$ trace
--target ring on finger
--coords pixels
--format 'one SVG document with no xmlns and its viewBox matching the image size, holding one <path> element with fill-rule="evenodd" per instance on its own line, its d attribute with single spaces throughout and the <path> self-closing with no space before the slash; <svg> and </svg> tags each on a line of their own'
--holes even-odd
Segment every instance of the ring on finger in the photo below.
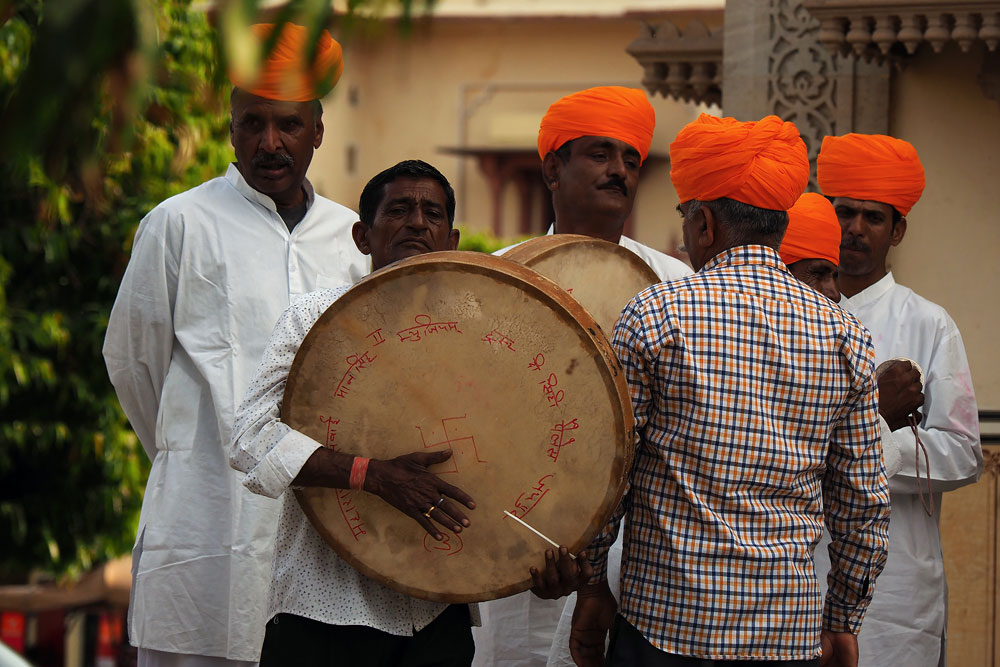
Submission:
<svg viewBox="0 0 1000 667">
<path fill-rule="evenodd" d="M 445 500 L 445 496 L 441 496 L 437 502 L 432 506 L 439 509 L 439 507 L 438 506 L 442 505 Z"/>
<path fill-rule="evenodd" d="M 432 504 L 429 509 L 425 512 L 424 511 L 424 516 L 431 520 L 431 512 L 437 509 L 436 504 Z"/>
</svg>

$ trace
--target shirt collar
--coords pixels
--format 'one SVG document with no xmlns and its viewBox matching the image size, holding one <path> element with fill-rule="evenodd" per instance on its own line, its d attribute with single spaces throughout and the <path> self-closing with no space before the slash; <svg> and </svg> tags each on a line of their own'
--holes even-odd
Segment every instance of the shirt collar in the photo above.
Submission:
<svg viewBox="0 0 1000 667">
<path fill-rule="evenodd" d="M 554 235 L 554 223 L 551 223 L 545 235 Z M 620 238 L 618 245 L 625 246 L 625 240 L 627 237 L 623 234 Z"/>
<path fill-rule="evenodd" d="M 882 279 L 871 285 L 852 297 L 842 295 L 841 306 L 853 311 L 855 309 L 873 302 L 880 298 L 892 289 L 896 285 L 894 278 L 890 270 Z"/>
<path fill-rule="evenodd" d="M 235 163 L 230 163 L 225 177 L 245 198 L 266 208 L 271 211 L 276 213 L 276 206 L 273 200 L 268 196 L 256 190 L 251 186 L 247 182 L 237 167 Z M 315 196 L 314 189 L 308 179 L 303 179 L 303 187 L 306 197 L 306 207 L 307 211 L 312 206 Z"/>
<path fill-rule="evenodd" d="M 705 272 L 721 266 L 754 265 L 762 265 L 781 270 L 787 273 L 787 269 L 781 260 L 777 251 L 772 248 L 761 245 L 742 245 L 730 248 L 718 254 L 706 263 L 698 272 Z"/>
</svg>

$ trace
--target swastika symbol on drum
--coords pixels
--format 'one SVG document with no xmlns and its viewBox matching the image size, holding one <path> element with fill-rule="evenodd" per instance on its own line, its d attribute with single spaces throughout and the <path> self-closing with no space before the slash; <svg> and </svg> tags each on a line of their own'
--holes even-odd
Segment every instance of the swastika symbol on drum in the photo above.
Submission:
<svg viewBox="0 0 1000 667">
<path fill-rule="evenodd" d="M 425 550 L 431 553 L 442 553 L 446 556 L 453 556 L 460 552 L 464 547 L 464 542 L 459 534 L 448 531 L 442 532 L 443 538 L 440 542 L 432 539 L 429 533 L 425 533 L 423 542 L 423 546 Z"/>
<path fill-rule="evenodd" d="M 474 436 L 468 433 L 465 421 L 467 415 L 440 419 L 441 429 L 444 436 L 443 440 L 429 443 L 420 425 L 415 426 L 420 435 L 424 448 L 428 449 L 442 446 L 452 451 L 452 456 L 447 462 L 453 469 L 440 471 L 439 474 L 452 473 L 458 473 L 459 458 L 466 460 L 471 456 L 476 463 L 486 463 L 479 455 Z M 430 431 L 431 438 L 437 429 L 433 427 Z"/>
</svg>

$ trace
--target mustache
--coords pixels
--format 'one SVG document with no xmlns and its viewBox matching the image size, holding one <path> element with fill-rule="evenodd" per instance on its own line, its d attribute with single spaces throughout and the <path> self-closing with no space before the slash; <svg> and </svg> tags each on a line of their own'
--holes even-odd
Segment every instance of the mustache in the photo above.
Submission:
<svg viewBox="0 0 1000 667">
<path fill-rule="evenodd" d="M 624 180 L 616 179 L 612 179 L 598 186 L 598 189 L 618 189 L 623 195 L 628 196 L 628 188 Z"/>
<path fill-rule="evenodd" d="M 254 168 L 261 168 L 290 167 L 294 166 L 294 160 L 290 155 L 280 152 L 266 152 L 262 151 L 254 155 L 251 162 Z"/>
<path fill-rule="evenodd" d="M 843 239 L 841 245 L 841 249 L 864 252 L 870 252 L 870 247 L 855 237 L 848 236 Z"/>
</svg>

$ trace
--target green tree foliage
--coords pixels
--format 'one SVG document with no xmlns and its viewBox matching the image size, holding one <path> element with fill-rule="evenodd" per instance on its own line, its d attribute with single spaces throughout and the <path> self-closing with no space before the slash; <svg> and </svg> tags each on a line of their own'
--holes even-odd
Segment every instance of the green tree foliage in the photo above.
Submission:
<svg viewBox="0 0 1000 667">
<path fill-rule="evenodd" d="M 115 0 L 39 1 L 19 3 L 0 29 L 0 98 L 4 103 L 0 177 L 0 379 L 0 579 L 13 580 L 38 567 L 60 574 L 71 573 L 128 551 L 134 538 L 148 461 L 126 421 L 106 375 L 101 350 L 108 317 L 138 221 L 159 201 L 223 172 L 232 155 L 228 140 L 228 112 L 214 78 L 216 42 L 205 17 L 180 0 L 133 4 Z M 154 33 L 148 53 L 140 53 L 145 31 Z"/>
<path fill-rule="evenodd" d="M 191 10 L 190 0 L 0 0 L 0 582 L 20 580 L 34 568 L 69 576 L 131 549 L 149 463 L 126 421 L 107 378 L 101 352 L 107 321 L 139 220 L 161 200 L 223 173 L 232 155 L 228 140 L 228 102 L 221 56 L 263 56 L 246 49 L 247 25 L 257 18 L 262 0 L 219 0 L 220 39 L 203 13 Z M 399 28 L 406 32 L 416 9 L 430 10 L 434 0 L 349 0 L 347 15 L 335 17 L 345 29 L 377 24 L 381 12 L 399 10 Z M 297 20 L 319 31 L 334 20 L 330 0 L 290 0 L 270 21 Z"/>
</svg>

